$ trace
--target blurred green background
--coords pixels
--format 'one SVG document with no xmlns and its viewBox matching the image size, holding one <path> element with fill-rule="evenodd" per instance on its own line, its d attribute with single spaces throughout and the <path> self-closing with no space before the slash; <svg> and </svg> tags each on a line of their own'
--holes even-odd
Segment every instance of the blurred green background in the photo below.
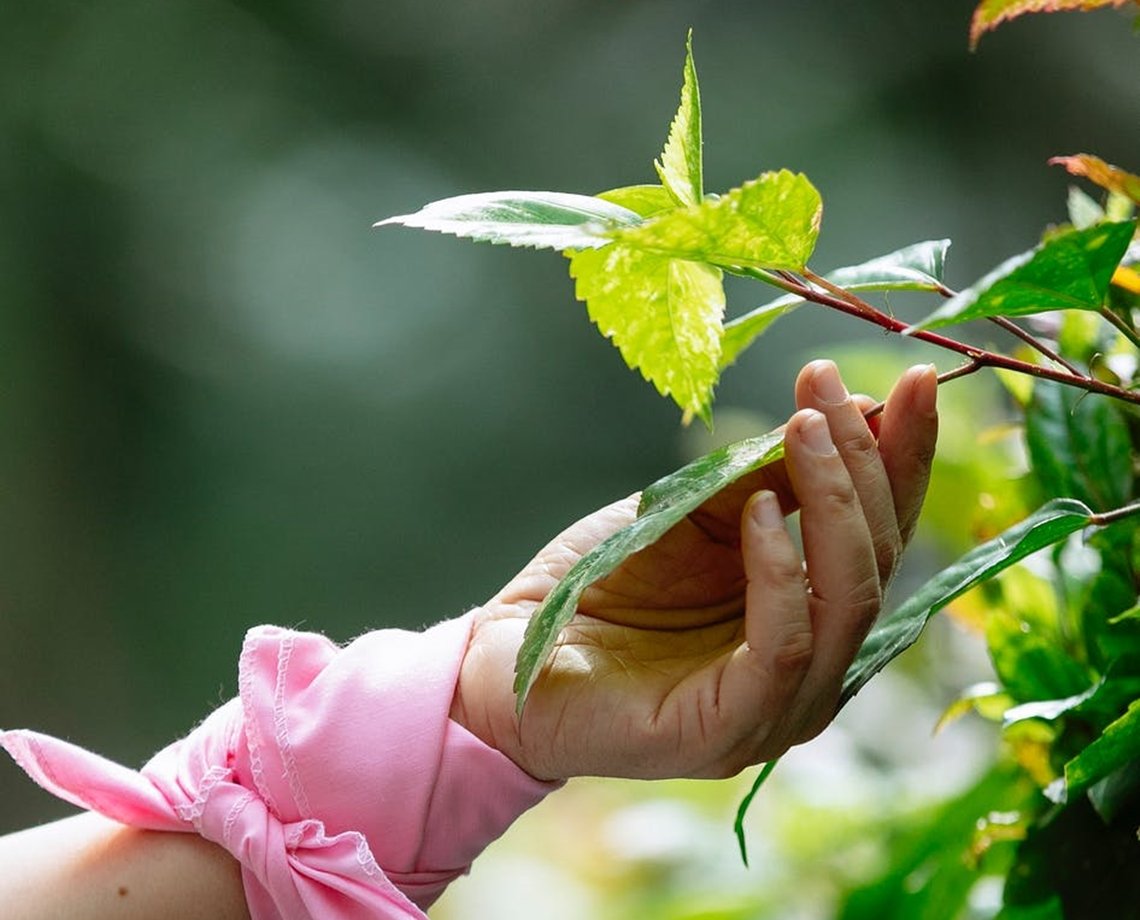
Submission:
<svg viewBox="0 0 1140 920">
<path fill-rule="evenodd" d="M 441 3 L 418 0 L 70 2 L 6 3 L 0 17 L 0 727 L 38 727 L 136 765 L 235 691 L 236 656 L 245 629 L 261 621 L 307 627 L 343 640 L 374 626 L 429 623 L 481 602 L 564 524 L 675 467 L 698 436 L 595 335 L 556 254 L 508 251 L 370 223 L 447 195 L 506 187 L 589 192 L 649 180 L 678 96 L 685 31 L 692 26 L 705 103 L 706 186 L 714 191 L 783 165 L 807 173 L 825 197 L 824 231 L 813 265 L 822 271 L 926 238 L 952 237 L 951 285 L 964 286 L 999 259 L 1032 245 L 1045 222 L 1063 219 L 1067 177 L 1044 164 L 1049 155 L 1086 151 L 1137 168 L 1140 54 L 1123 15 L 1029 17 L 965 48 L 971 2 L 568 0 Z M 804 311 L 785 321 L 724 378 L 717 406 L 729 430 L 737 409 L 772 420 L 787 414 L 795 368 L 841 344 L 883 341 L 846 320 Z M 0 832 L 67 812 L 0 761 Z M 746 310 L 768 295 L 754 286 L 730 287 L 730 313 Z"/>
</svg>

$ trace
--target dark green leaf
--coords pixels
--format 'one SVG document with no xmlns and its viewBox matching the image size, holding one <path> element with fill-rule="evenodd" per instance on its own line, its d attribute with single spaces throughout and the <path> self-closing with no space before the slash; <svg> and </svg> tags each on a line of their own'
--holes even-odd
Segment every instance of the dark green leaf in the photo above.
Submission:
<svg viewBox="0 0 1140 920">
<path fill-rule="evenodd" d="M 642 220 L 635 212 L 595 197 L 554 192 L 504 191 L 459 196 L 432 202 L 413 214 L 394 216 L 375 223 L 375 227 L 396 224 L 425 229 L 496 244 L 561 250 L 601 248 L 612 241 L 606 236 L 617 228 L 638 225 Z"/>
<path fill-rule="evenodd" d="M 1122 258 L 1136 229 L 1136 221 L 1099 224 L 1083 230 L 1072 230 L 1052 237 L 1035 249 L 1008 260 L 971 287 L 955 296 L 910 330 L 929 329 L 992 316 L 1017 316 L 1062 309 L 1098 310 L 1104 305 L 1112 275 Z"/>
<path fill-rule="evenodd" d="M 1112 399 L 1087 398 L 1087 393 L 1051 381 L 1037 380 L 1034 387 L 1032 400 L 1026 412 L 1026 439 L 1037 485 L 1043 495 L 1062 495 L 1072 497 L 1101 512 L 1123 505 L 1130 499 L 1132 478 L 1131 438 L 1122 413 Z"/>
<path fill-rule="evenodd" d="M 849 701 L 879 670 L 916 641 L 930 617 L 964 592 L 1040 549 L 1053 544 L 1090 524 L 1091 511 L 1078 501 L 1057 499 L 1047 503 L 1027 518 L 995 538 L 976 547 L 933 578 L 873 628 L 846 674 L 840 700 L 840 707 Z"/>
<path fill-rule="evenodd" d="M 951 241 L 945 239 L 918 243 L 858 265 L 841 268 L 826 275 L 827 280 L 852 292 L 903 290 L 937 290 L 942 286 L 945 257 Z M 740 354 L 778 318 L 805 302 L 795 295 L 785 295 L 725 324 L 721 360 L 722 369 L 732 364 Z"/>
<path fill-rule="evenodd" d="M 547 596 L 530 620 L 516 660 L 515 693 L 520 714 L 530 689 L 554 647 L 561 630 L 575 614 L 581 594 L 589 585 L 611 573 L 629 556 L 655 542 L 673 526 L 723 488 L 746 474 L 775 461 L 783 456 L 783 435 L 781 430 L 720 448 L 656 482 L 644 491 L 638 519 L 599 544 L 581 558 Z"/>
<path fill-rule="evenodd" d="M 696 69 L 692 51 L 692 30 L 688 34 L 680 104 L 672 123 L 661 158 L 654 164 L 663 185 L 678 204 L 687 206 L 699 204 L 703 197 L 702 126 L 700 96 Z"/>
<path fill-rule="evenodd" d="M 1140 699 L 1131 705 L 1126 713 L 1108 726 L 1102 734 L 1079 754 L 1065 765 L 1062 801 L 1069 801 L 1086 791 L 1090 786 L 1140 757 Z"/>
</svg>

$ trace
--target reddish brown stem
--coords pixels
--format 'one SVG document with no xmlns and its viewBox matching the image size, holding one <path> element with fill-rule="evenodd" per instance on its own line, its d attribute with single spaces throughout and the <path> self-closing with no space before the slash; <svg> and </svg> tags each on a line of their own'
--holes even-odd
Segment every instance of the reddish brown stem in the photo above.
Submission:
<svg viewBox="0 0 1140 920">
<path fill-rule="evenodd" d="M 780 272 L 781 287 L 802 298 L 870 322 L 894 333 L 905 334 L 916 339 L 962 355 L 977 366 L 970 371 L 985 367 L 1001 368 L 1041 379 L 1050 380 L 1108 396 L 1136 405 L 1140 405 L 1140 394 L 1099 380 L 1090 376 L 1063 371 L 1034 364 L 964 343 L 927 330 L 911 330 L 907 324 L 886 314 L 847 291 L 841 289 L 812 274 L 810 279 L 825 290 L 820 290 L 788 273 Z M 841 292 L 842 296 L 830 292 L 829 287 Z"/>
</svg>

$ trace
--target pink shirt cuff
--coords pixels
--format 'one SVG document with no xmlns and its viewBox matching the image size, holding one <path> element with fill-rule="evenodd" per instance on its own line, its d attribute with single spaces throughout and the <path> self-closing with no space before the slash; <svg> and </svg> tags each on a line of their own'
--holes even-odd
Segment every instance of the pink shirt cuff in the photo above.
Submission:
<svg viewBox="0 0 1140 920">
<path fill-rule="evenodd" d="M 252 920 L 376 920 L 380 918 L 420 918 L 451 880 L 467 871 L 474 857 L 519 815 L 559 785 L 535 780 L 448 717 L 458 672 L 470 636 L 471 614 L 418 633 L 389 629 L 370 633 L 341 648 L 323 636 L 263 626 L 248 632 L 239 664 L 239 697 L 219 708 L 185 738 L 166 747 L 137 773 L 68 743 L 30 731 L 0 732 L 0 743 L 38 784 L 63 799 L 132 826 L 158 830 L 194 831 L 228 849 L 240 862 Z"/>
</svg>

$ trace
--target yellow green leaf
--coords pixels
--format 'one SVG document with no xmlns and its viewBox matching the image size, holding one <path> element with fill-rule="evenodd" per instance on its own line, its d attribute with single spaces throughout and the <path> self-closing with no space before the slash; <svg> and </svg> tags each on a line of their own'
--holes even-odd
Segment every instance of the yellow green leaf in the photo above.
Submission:
<svg viewBox="0 0 1140 920">
<path fill-rule="evenodd" d="M 725 298 L 720 270 L 711 266 L 617 244 L 598 250 L 583 250 L 570 254 L 570 275 L 576 279 L 576 296 L 586 303 L 589 315 L 602 334 L 613 340 L 629 367 L 639 370 L 663 395 L 672 397 L 688 419 L 696 414 L 709 424 L 713 391 L 719 376 Z"/>
<path fill-rule="evenodd" d="M 692 52 L 692 33 L 690 29 L 687 41 L 680 105 L 671 124 L 669 134 L 661 156 L 654 164 L 663 186 L 679 204 L 687 206 L 699 203 L 703 197 L 702 130 L 700 96 L 696 70 Z"/>
<path fill-rule="evenodd" d="M 708 197 L 698 204 L 665 212 L 638 225 L 612 229 L 611 237 L 629 248 L 686 260 L 725 266 L 771 269 L 802 270 L 815 246 L 822 212 L 822 203 L 819 193 L 804 175 L 783 170 L 767 173 L 719 197 Z"/>
</svg>

